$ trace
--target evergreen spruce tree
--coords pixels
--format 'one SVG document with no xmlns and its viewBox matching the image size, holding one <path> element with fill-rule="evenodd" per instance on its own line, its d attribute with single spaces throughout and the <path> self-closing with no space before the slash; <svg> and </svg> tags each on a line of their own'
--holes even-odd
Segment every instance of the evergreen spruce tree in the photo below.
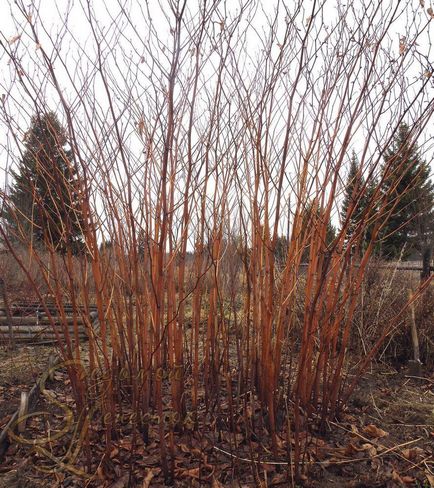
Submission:
<svg viewBox="0 0 434 488">
<path fill-rule="evenodd" d="M 351 157 L 350 164 L 341 211 L 341 216 L 342 226 L 346 222 L 349 207 L 351 212 L 346 232 L 346 238 L 347 242 L 351 239 L 358 226 L 361 224 L 362 239 L 359 247 L 360 253 L 365 250 L 372 237 L 372 224 L 370 221 L 376 210 L 373 206 L 372 198 L 378 183 L 374 179 L 370 179 L 367 184 L 360 170 L 360 166 L 354 150 Z"/>
<path fill-rule="evenodd" d="M 279 266 L 283 266 L 285 263 L 287 256 L 289 245 L 289 243 L 287 237 L 282 235 L 283 236 L 278 236 L 274 247 L 274 255 L 276 262 Z"/>
<path fill-rule="evenodd" d="M 57 117 L 53 112 L 44 114 L 37 114 L 31 118 L 31 126 L 25 135 L 23 156 L 16 171 L 12 173 L 14 180 L 10 193 L 8 207 L 5 214 L 11 237 L 26 242 L 32 240 L 34 244 L 48 244 L 59 252 L 64 252 L 69 248 L 75 255 L 83 249 L 82 222 L 82 215 L 79 203 L 78 178 L 72 166 L 72 151 L 68 148 L 66 134 Z"/>
<path fill-rule="evenodd" d="M 303 211 L 302 220 L 302 233 L 308 232 L 308 230 L 313 228 L 315 232 L 319 222 L 324 219 L 324 209 L 320 207 L 317 203 L 313 201 L 309 201 Z M 325 246 L 330 246 L 336 237 L 336 230 L 329 220 L 326 226 Z M 310 246 L 309 242 L 306 242 L 305 248 L 304 248 L 302 256 L 302 261 L 307 262 L 309 258 Z"/>
<path fill-rule="evenodd" d="M 421 158 L 417 144 L 412 138 L 407 124 L 402 122 L 390 148 L 385 153 L 383 172 L 383 190 L 390 215 L 382 231 L 381 256 L 387 259 L 397 259 L 405 247 L 405 256 L 417 251 L 425 255 L 431 248 L 433 230 L 434 186 L 430 179 L 430 172 L 428 164 Z"/>
<path fill-rule="evenodd" d="M 306 232 L 313 228 L 315 229 L 318 225 L 318 221 L 324 216 L 324 209 L 322 209 L 313 201 L 308 201 L 302 212 L 302 222 L 300 239 L 303 240 L 306 236 Z M 274 256 L 278 266 L 283 266 L 286 260 L 289 247 L 289 242 L 287 236 L 281 235 L 276 239 L 274 250 Z M 327 223 L 326 230 L 325 246 L 330 246 L 336 237 L 336 230 L 329 220 Z M 305 244 L 302 255 L 302 262 L 306 263 L 309 258 L 310 243 L 305 241 Z"/>
<path fill-rule="evenodd" d="M 373 238 L 373 230 L 378 210 L 378 201 L 374 201 L 374 196 L 378 188 L 378 181 L 374 178 L 370 178 L 366 186 L 365 194 L 363 198 L 363 202 L 362 204 L 364 208 L 369 207 L 369 209 L 364 215 L 365 225 L 364 229 L 363 242 L 363 250 L 365 250 Z M 379 252 L 379 244 L 377 240 L 374 245 L 373 253 L 378 256 Z"/>
<path fill-rule="evenodd" d="M 360 167 L 354 150 L 351 157 L 349 171 L 346 184 L 344 198 L 341 210 L 341 218 L 344 223 L 347 219 L 347 212 L 351 212 L 346 234 L 347 240 L 351 238 L 360 222 L 361 216 L 363 212 L 365 202 L 361 192 L 365 183 L 362 175 L 360 171 Z"/>
</svg>

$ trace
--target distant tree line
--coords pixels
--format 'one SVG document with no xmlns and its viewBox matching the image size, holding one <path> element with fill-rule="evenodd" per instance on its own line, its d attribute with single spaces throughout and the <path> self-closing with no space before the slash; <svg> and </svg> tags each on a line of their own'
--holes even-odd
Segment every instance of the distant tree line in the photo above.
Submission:
<svg viewBox="0 0 434 488">
<path fill-rule="evenodd" d="M 351 155 L 340 213 L 341 225 L 346 227 L 346 241 L 351 247 L 352 237 L 359 227 L 364 233 L 359 251 L 363 251 L 371 240 L 372 223 L 377 210 L 373 204 L 373 197 L 375 190 L 388 199 L 385 208 L 387 217 L 375 244 L 374 253 L 383 259 L 392 260 L 417 253 L 430 261 L 433 235 L 434 186 L 430 179 L 429 165 L 421 157 L 417 143 L 412 139 L 409 125 L 402 123 L 389 148 L 385 151 L 382 173 L 377 180 L 373 177 L 366 178 L 355 153 Z M 68 248 L 75 254 L 83 252 L 83 216 L 80 198 L 80 179 L 73 163 L 73 153 L 67 142 L 66 132 L 53 112 L 33 116 L 24 140 L 24 151 L 16 171 L 12 173 L 14 180 L 2 218 L 8 228 L 9 236 L 24 241 L 31 239 L 34 244 L 48 243 L 57 252 L 65 252 Z M 324 211 L 314 200 L 306 203 L 302 220 L 302 232 L 315 230 L 315 223 L 321 220 Z M 276 241 L 274 250 L 277 262 L 283 264 L 287 253 L 288 237 L 280 236 Z M 325 244 L 329 247 L 336 235 L 336 228 L 328 221 L 326 231 Z M 309 257 L 309 245 L 307 239 L 301 260 L 306 261 Z M 144 254 L 144 241 L 142 236 L 139 251 Z"/>
<path fill-rule="evenodd" d="M 353 246 L 352 237 L 362 229 L 363 233 L 358 249 L 352 249 L 353 253 L 365 251 L 372 238 L 373 226 L 378 210 L 378 203 L 383 198 L 385 220 L 374 243 L 374 255 L 385 260 L 405 259 L 415 255 L 420 256 L 426 263 L 431 261 L 434 232 L 434 186 L 430 178 L 430 168 L 426 161 L 421 157 L 417 143 L 411 136 L 410 128 L 406 123 L 402 123 L 394 137 L 391 146 L 386 149 L 381 173 L 377 179 L 362 169 L 354 150 L 350 158 L 340 211 L 340 221 L 343 229 L 345 227 L 347 246 Z M 311 227 L 313 222 L 312 215 L 320 217 L 324 211 L 312 202 L 308 202 L 304 210 L 302 232 Z M 280 236 L 276 241 L 274 251 L 277 262 L 283 264 L 288 250 L 288 237 Z M 337 229 L 328 221 L 326 236 L 326 245 L 330 246 L 335 240 Z M 303 250 L 302 261 L 306 262 L 309 258 L 309 244 Z M 377 191 L 377 198 L 373 198 Z"/>
</svg>

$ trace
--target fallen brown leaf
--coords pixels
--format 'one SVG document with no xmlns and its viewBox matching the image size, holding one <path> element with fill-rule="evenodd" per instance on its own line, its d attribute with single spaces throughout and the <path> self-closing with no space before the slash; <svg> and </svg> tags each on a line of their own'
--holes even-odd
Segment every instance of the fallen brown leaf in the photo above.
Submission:
<svg viewBox="0 0 434 488">
<path fill-rule="evenodd" d="M 151 482 L 155 474 L 157 474 L 159 470 L 155 470 L 151 468 L 148 472 L 143 481 L 142 488 L 149 488 Z"/>
<path fill-rule="evenodd" d="M 370 424 L 364 428 L 363 431 L 367 435 L 372 438 L 381 438 L 387 436 L 388 434 L 387 432 L 377 427 L 373 424 Z"/>
<path fill-rule="evenodd" d="M 391 477 L 392 479 L 392 480 L 400 484 L 403 484 L 403 481 L 400 475 L 394 470 L 393 469 Z"/>
<path fill-rule="evenodd" d="M 191 454 L 195 457 L 200 459 L 202 458 L 206 458 L 201 450 L 194 448 L 191 449 Z"/>
<path fill-rule="evenodd" d="M 402 479 L 402 481 L 406 484 L 413 484 L 415 480 L 416 479 L 409 476 L 404 476 L 400 478 Z"/>
<path fill-rule="evenodd" d="M 131 450 L 132 448 L 132 444 L 131 440 L 127 439 L 122 439 L 119 443 L 119 447 L 126 450 Z"/>
<path fill-rule="evenodd" d="M 352 456 L 353 454 L 358 452 L 363 451 L 363 448 L 359 448 L 355 445 L 353 443 L 349 443 L 346 447 L 344 453 L 344 455 L 348 456 Z"/>
<path fill-rule="evenodd" d="M 425 472 L 425 477 L 426 477 L 430 485 L 430 488 L 434 488 L 434 476 L 430 474 L 426 473 Z"/>
<path fill-rule="evenodd" d="M 191 451 L 191 449 L 185 444 L 181 444 L 183 443 L 179 444 L 179 450 L 180 448 L 181 452 L 186 453 L 190 453 Z"/>
<path fill-rule="evenodd" d="M 211 488 L 224 488 L 223 484 L 222 484 L 214 477 L 213 476 Z"/>
<path fill-rule="evenodd" d="M 119 449 L 115 447 L 114 447 L 112 451 L 110 453 L 110 459 L 112 459 L 116 457 L 119 453 Z"/>
<path fill-rule="evenodd" d="M 402 450 L 402 455 L 407 459 L 410 461 L 414 461 L 415 460 L 419 457 L 423 457 L 424 453 L 424 450 L 420 448 L 416 447 L 417 448 L 410 448 Z"/>
<path fill-rule="evenodd" d="M 362 445 L 363 450 L 367 452 L 367 454 L 371 457 L 373 457 L 377 455 L 377 451 L 376 447 L 369 443 L 366 443 Z"/>
<path fill-rule="evenodd" d="M 104 472 L 102 466 L 99 466 L 97 469 L 96 474 L 97 472 L 97 478 L 101 480 L 104 480 L 105 479 Z"/>
<path fill-rule="evenodd" d="M 199 479 L 200 475 L 199 467 L 197 468 L 181 470 L 180 468 L 179 472 L 179 476 L 182 477 L 190 477 L 195 479 Z"/>
</svg>

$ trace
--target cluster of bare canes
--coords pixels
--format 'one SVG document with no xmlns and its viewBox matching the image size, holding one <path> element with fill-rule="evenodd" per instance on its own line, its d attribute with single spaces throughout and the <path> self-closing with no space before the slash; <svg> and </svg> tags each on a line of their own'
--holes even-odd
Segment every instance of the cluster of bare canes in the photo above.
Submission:
<svg viewBox="0 0 434 488">
<path fill-rule="evenodd" d="M 366 274 L 360 292 L 359 303 L 356 309 L 353 324 L 354 329 L 351 341 L 351 350 L 356 354 L 366 354 L 381 334 L 385 324 L 395 316 L 397 310 L 402 309 L 407 302 L 411 292 L 418 287 L 420 280 L 420 272 L 415 270 L 407 270 L 405 263 L 394 263 L 386 265 L 373 258 Z M 422 295 L 418 301 L 404 313 L 389 332 L 375 359 L 386 365 L 392 366 L 398 369 L 404 368 L 408 360 L 413 360 L 413 351 L 409 344 L 411 340 L 411 323 L 413 314 L 418 329 L 420 348 L 420 359 L 428 368 L 432 368 L 432 353 L 433 349 L 432 334 L 432 317 L 433 311 L 432 290 L 430 286 Z"/>
<path fill-rule="evenodd" d="M 401 122 L 406 121 L 420 142 L 433 111 L 432 83 L 427 44 L 430 15 L 398 2 L 369 1 L 360 9 L 352 2 L 277 2 L 275 9 L 264 14 L 265 26 L 257 22 L 262 3 L 246 0 L 234 7 L 228 2 L 199 2 L 197 9 L 177 0 L 158 7 L 139 2 L 110 2 L 110 7 L 94 10 L 92 1 L 68 7 L 60 23 L 50 27 L 40 7 L 18 0 L 13 8 L 17 37 L 2 39 L 2 63 L 10 66 L 2 81 L 1 119 L 9 135 L 3 151 L 10 165 L 19 160 L 22 135 L 32 114 L 56 110 L 65 125 L 79 183 L 85 249 L 80 259 L 67 249 L 60 259 L 50 241 L 39 247 L 24 233 L 10 236 L 5 226 L 0 233 L 10 254 L 17 262 L 41 300 L 47 292 L 60 306 L 63 301 L 97 306 L 101 332 L 89 338 L 89 369 L 110 372 L 100 402 L 103 413 L 115 412 L 121 397 L 117 376 L 123 367 L 129 372 L 129 401 L 139 420 L 154 412 L 158 415 L 162 466 L 167 478 L 173 477 L 174 430 L 181 429 L 187 407 L 198 427 L 198 409 L 203 403 L 212 410 L 222 393 L 247 411 L 256 398 L 266 413 L 272 448 L 277 452 L 280 411 L 289 412 L 289 435 L 294 436 L 291 464 L 297 469 L 304 456 L 300 434 L 310 422 L 324 423 L 338 415 L 362 373 L 404 313 L 409 301 L 405 299 L 383 323 L 375 342 L 367 344 L 364 360 L 348 381 L 348 350 L 354 330 L 353 323 L 375 243 L 391 210 L 380 184 L 374 189 L 358 226 L 347 236 L 354 207 L 349 206 L 345 219 L 338 218 L 350 150 L 356 149 L 365 183 L 353 200 L 364 198 L 368 184 L 391 175 L 380 171 L 384 154 Z M 78 408 L 86 408 L 91 394 L 73 366 L 69 370 Z M 81 359 L 78 341 L 68 335 L 59 342 L 64 359 Z M 178 414 L 179 425 L 165 424 L 163 410 L 168 390 L 172 410 Z M 115 416 L 104 425 L 106 453 L 110 455 Z M 72 19 L 79 9 L 86 38 L 80 37 Z M 283 234 L 288 242 L 276 263 L 276 245 Z M 338 229 L 332 243 L 326 237 L 330 222 Z M 147 426 L 136 424 L 135 431 L 146 437 Z M 430 282 L 425 281 L 412 296 L 413 301 Z M 176 371 L 168 378 L 158 373 L 164 370 Z M 429 151 L 429 140 L 419 146 Z M 372 238 L 366 244 L 367 225 Z M 9 205 L 6 191 L 2 205 Z"/>
</svg>

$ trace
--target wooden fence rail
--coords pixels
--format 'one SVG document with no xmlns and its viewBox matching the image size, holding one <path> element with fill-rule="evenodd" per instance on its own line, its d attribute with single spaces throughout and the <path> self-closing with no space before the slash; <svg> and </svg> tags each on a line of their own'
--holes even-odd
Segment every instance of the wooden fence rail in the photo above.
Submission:
<svg viewBox="0 0 434 488">
<path fill-rule="evenodd" d="M 97 312 L 95 307 L 74 307 L 68 304 L 64 305 L 62 316 L 54 305 L 43 306 L 36 302 L 26 302 L 0 305 L 0 344 L 9 344 L 13 346 L 19 343 L 36 344 L 47 344 L 56 342 L 58 335 L 68 334 L 74 339 L 76 332 L 79 341 L 84 341 L 92 334 L 98 332 L 99 325 Z"/>
</svg>

